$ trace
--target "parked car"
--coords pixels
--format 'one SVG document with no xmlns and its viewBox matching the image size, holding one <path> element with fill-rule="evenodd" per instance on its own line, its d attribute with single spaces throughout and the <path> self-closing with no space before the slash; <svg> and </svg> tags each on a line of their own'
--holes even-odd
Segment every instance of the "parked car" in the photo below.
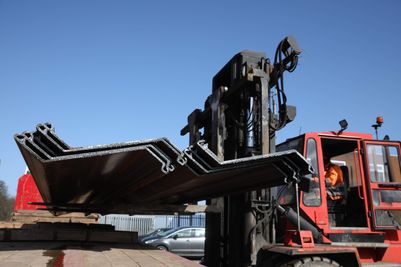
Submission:
<svg viewBox="0 0 401 267">
<path fill-rule="evenodd" d="M 204 255 L 205 232 L 205 228 L 199 227 L 183 227 L 172 229 L 162 234 L 158 238 L 150 239 L 143 243 L 156 247 L 160 249 L 166 250 L 181 256 L 190 257 L 203 257 Z"/>
<path fill-rule="evenodd" d="M 138 236 L 138 240 L 143 243 L 148 240 L 158 238 L 164 233 L 172 229 L 173 228 L 159 228 L 147 234 Z"/>
</svg>

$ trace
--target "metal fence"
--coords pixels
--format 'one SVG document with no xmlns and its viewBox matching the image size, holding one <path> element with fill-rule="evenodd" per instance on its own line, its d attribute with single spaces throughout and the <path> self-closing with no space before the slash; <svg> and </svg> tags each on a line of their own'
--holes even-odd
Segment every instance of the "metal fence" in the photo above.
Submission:
<svg viewBox="0 0 401 267">
<path fill-rule="evenodd" d="M 123 231 L 127 231 L 138 232 L 138 235 L 147 234 L 145 233 L 151 232 L 155 228 L 154 224 L 155 216 L 138 216 L 118 215 L 107 215 L 101 217 L 99 223 L 104 224 L 110 224 L 114 226 L 116 230 Z"/>
<path fill-rule="evenodd" d="M 136 231 L 140 235 L 146 234 L 151 232 L 158 228 L 171 228 L 187 226 L 205 227 L 205 214 L 196 214 L 194 215 L 182 215 L 160 216 L 153 216 L 137 215 L 133 216 L 123 215 L 111 215 L 101 216 L 99 223 L 104 224 L 110 224 L 114 226 L 116 230 L 123 231 Z"/>
<path fill-rule="evenodd" d="M 168 216 L 164 216 L 165 218 L 165 223 L 163 227 L 166 228 L 171 228 L 189 226 L 204 227 L 205 225 L 205 218 L 204 214 L 198 214 L 194 215 L 182 215 Z"/>
</svg>

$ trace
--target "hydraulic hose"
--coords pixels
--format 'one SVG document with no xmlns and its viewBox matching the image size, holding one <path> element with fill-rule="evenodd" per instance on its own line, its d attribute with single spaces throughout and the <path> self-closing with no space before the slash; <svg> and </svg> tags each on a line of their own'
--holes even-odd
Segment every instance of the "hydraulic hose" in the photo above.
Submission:
<svg viewBox="0 0 401 267">
<path fill-rule="evenodd" d="M 310 223 L 302 217 L 300 215 L 299 220 L 301 230 L 307 230 L 311 231 L 314 238 L 317 243 L 322 243 L 323 239 L 322 235 L 317 228 Z M 298 223 L 298 218 L 297 214 L 292 208 L 288 206 L 286 207 L 282 207 L 281 205 L 277 204 L 277 210 L 283 214 L 293 225 L 297 225 Z"/>
</svg>

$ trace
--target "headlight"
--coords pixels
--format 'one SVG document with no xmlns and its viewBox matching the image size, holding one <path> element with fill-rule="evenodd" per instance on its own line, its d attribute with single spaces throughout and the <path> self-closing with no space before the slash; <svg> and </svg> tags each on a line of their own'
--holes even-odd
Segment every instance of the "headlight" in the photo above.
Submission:
<svg viewBox="0 0 401 267">
<path fill-rule="evenodd" d="M 144 242 L 145 244 L 149 244 L 155 241 L 156 240 L 148 240 Z"/>
</svg>

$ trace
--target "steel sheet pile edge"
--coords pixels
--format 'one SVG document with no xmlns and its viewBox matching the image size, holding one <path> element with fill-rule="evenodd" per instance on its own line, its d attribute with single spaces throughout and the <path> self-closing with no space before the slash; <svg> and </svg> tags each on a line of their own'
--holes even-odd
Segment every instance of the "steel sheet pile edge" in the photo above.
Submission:
<svg viewBox="0 0 401 267">
<path fill-rule="evenodd" d="M 45 202 L 52 210 L 75 211 L 86 211 L 103 213 L 102 209 L 108 206 L 147 204 L 181 204 L 223 195 L 279 185 L 292 181 L 297 181 L 302 177 L 313 172 L 311 166 L 299 153 L 294 150 L 221 162 L 207 146 L 201 141 L 182 151 L 178 149 L 165 138 L 77 148 L 71 147 L 57 136 L 51 124 L 46 123 L 37 125 L 35 132 L 24 132 L 14 136 L 16 142 Z"/>
</svg>

